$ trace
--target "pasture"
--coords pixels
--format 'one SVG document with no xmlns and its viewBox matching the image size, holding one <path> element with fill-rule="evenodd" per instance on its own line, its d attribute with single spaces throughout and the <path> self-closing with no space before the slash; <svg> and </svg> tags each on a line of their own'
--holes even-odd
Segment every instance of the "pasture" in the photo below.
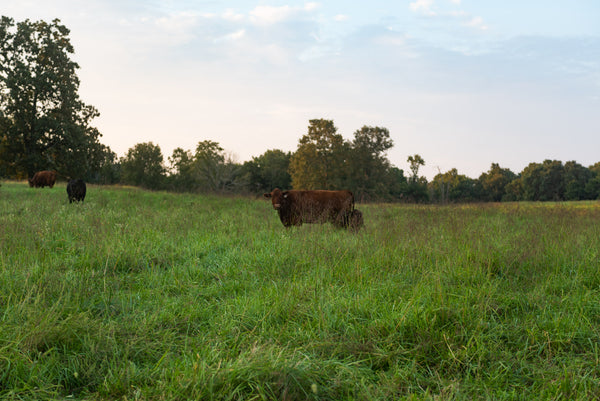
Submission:
<svg viewBox="0 0 600 401">
<path fill-rule="evenodd" d="M 366 226 L 357 234 L 334 228 L 331 224 L 284 228 L 267 199 L 150 192 L 134 188 L 89 186 L 84 204 L 69 204 L 64 182 L 51 189 L 32 189 L 26 183 L 4 182 L 0 188 L 0 398 L 8 400 L 84 399 L 89 400 L 416 400 L 528 399 L 587 400 L 600 398 L 600 202 L 522 203 L 438 206 L 361 204 Z"/>
</svg>

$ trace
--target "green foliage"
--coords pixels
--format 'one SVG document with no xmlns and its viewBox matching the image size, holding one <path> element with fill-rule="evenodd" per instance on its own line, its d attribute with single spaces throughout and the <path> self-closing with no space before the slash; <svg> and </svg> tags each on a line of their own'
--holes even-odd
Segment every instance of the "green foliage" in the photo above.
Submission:
<svg viewBox="0 0 600 401">
<path fill-rule="evenodd" d="M 57 19 L 49 23 L 43 21 L 33 22 L 28 20 L 15 24 L 12 19 L 3 16 L 0 22 L 0 118 L 0 164 L 7 175 L 18 177 L 31 176 L 38 170 L 55 169 L 64 177 L 78 177 L 87 179 L 100 168 L 110 150 L 98 142 L 100 132 L 89 124 L 99 113 L 95 108 L 82 102 L 78 96 L 79 80 L 75 72 L 78 66 L 70 57 L 74 50 L 69 38 L 69 30 Z"/>
<path fill-rule="evenodd" d="M 133 399 L 188 400 L 276 399 L 297 400 L 482 399 L 596 399 L 600 385 L 598 324 L 600 320 L 600 238 L 598 230 L 600 207 L 596 201 L 562 204 L 518 203 L 439 206 L 362 204 L 366 226 L 357 235 L 325 225 L 309 225 L 285 231 L 268 202 L 248 198 L 166 193 L 89 185 L 85 204 L 69 205 L 62 182 L 51 191 L 34 191 L 22 183 L 2 182 L 0 194 L 0 399 Z"/>
<path fill-rule="evenodd" d="M 424 176 L 419 177 L 418 174 L 420 167 L 425 165 L 424 159 L 420 155 L 416 154 L 408 157 L 407 161 L 409 162 L 412 175 L 408 179 L 404 199 L 409 201 L 418 203 L 425 202 L 429 199 L 427 184 L 427 180 Z"/>
<path fill-rule="evenodd" d="M 432 195 L 430 199 L 435 202 L 443 203 L 454 202 L 470 202 L 478 199 L 478 196 L 476 188 L 476 181 L 464 175 L 458 174 L 458 170 L 454 168 L 444 174 L 440 173 L 436 175 L 431 183 L 429 183 L 429 188 Z"/>
<path fill-rule="evenodd" d="M 275 188 L 286 189 L 291 188 L 291 177 L 289 173 L 289 169 L 291 156 L 291 152 L 285 152 L 275 149 L 273 150 L 268 150 L 260 156 L 254 157 L 243 165 L 243 171 L 250 186 L 250 190 L 255 193 L 268 192 Z"/>
<path fill-rule="evenodd" d="M 598 162 L 589 168 L 590 172 L 592 173 L 589 180 L 586 184 L 585 189 L 586 195 L 588 199 L 600 199 L 600 162 Z"/>
<path fill-rule="evenodd" d="M 420 155 L 416 154 L 408 157 L 407 161 L 409 162 L 412 175 L 410 178 L 411 181 L 415 182 L 419 181 L 420 176 L 419 178 L 418 174 L 420 167 L 425 165 L 425 161 L 424 160 Z"/>
<path fill-rule="evenodd" d="M 501 201 L 505 195 L 507 185 L 515 179 L 516 175 L 510 170 L 505 168 L 501 168 L 498 163 L 492 163 L 490 168 L 486 173 L 482 173 L 478 179 L 483 195 L 483 200 L 497 202 Z"/>
<path fill-rule="evenodd" d="M 346 162 L 348 173 L 348 177 L 346 187 L 354 192 L 357 199 L 382 199 L 389 198 L 390 194 L 390 186 L 394 184 L 395 175 L 390 172 L 391 165 L 385 154 L 393 145 L 389 132 L 386 128 L 364 126 L 354 133 L 354 138 L 349 147 L 349 156 Z"/>
<path fill-rule="evenodd" d="M 172 174 L 169 178 L 171 187 L 177 190 L 195 192 L 223 192 L 240 191 L 245 185 L 241 166 L 233 161 L 225 152 L 223 148 L 215 141 L 207 140 L 198 143 L 194 154 L 179 148 L 174 150 L 173 155 L 169 158 L 171 165 Z"/>
<path fill-rule="evenodd" d="M 145 143 L 140 143 L 129 149 L 127 155 L 121 159 L 121 171 L 123 183 L 139 186 L 150 189 L 161 189 L 164 183 L 166 170 L 163 164 L 163 156 L 159 146 L 150 142 Z"/>
<path fill-rule="evenodd" d="M 389 132 L 386 128 L 364 126 L 355 132 L 353 141 L 345 141 L 338 132 L 332 120 L 310 120 L 307 134 L 300 139 L 297 151 L 292 155 L 289 168 L 293 187 L 297 189 L 347 189 L 352 190 L 358 200 L 393 199 L 402 196 L 402 192 L 406 187 L 406 180 L 402 171 L 392 166 L 385 154 L 393 145 Z"/>
<path fill-rule="evenodd" d="M 341 187 L 345 176 L 345 161 L 347 154 L 347 147 L 341 135 L 337 133 L 337 129 L 332 120 L 318 119 L 309 120 L 308 133 L 300 138 L 298 148 L 292 157 L 290 163 L 290 171 L 293 189 L 337 189 Z"/>
<path fill-rule="evenodd" d="M 565 200 L 575 200 L 594 199 L 593 194 L 589 194 L 586 189 L 587 184 L 593 178 L 593 172 L 578 163 L 574 161 L 570 161 L 564 164 L 565 195 L 564 196 Z"/>
<path fill-rule="evenodd" d="M 521 178 L 523 189 L 523 199 L 535 201 L 558 201 L 564 199 L 565 186 L 564 177 L 564 168 L 561 161 L 545 160 L 542 164 L 538 163 L 531 163 L 525 168 L 521 174 Z"/>
</svg>

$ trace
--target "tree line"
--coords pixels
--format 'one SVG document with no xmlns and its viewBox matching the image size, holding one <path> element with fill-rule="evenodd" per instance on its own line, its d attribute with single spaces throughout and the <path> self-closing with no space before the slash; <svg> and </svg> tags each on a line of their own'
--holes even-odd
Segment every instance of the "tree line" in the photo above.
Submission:
<svg viewBox="0 0 600 401">
<path fill-rule="evenodd" d="M 150 142 L 137 144 L 120 160 L 116 168 L 119 172 L 119 182 L 148 188 L 176 191 L 232 193 L 256 193 L 270 192 L 273 188 L 320 189 L 350 189 L 359 201 L 390 201 L 446 203 L 471 202 L 600 200 L 600 162 L 588 167 L 573 161 L 546 160 L 541 163 L 531 163 L 517 174 L 495 163 L 475 180 L 459 173 L 455 168 L 437 175 L 430 181 L 419 175 L 419 169 L 426 163 L 419 154 L 409 156 L 410 174 L 390 164 L 384 152 L 393 146 L 386 128 L 365 126 L 355 132 L 353 141 L 346 141 L 337 134 L 332 120 L 311 120 L 307 134 L 302 137 L 295 152 L 287 152 L 276 149 L 270 150 L 243 163 L 236 163 L 217 142 L 206 140 L 198 143 L 195 151 L 175 149 L 166 166 L 159 146 Z"/>
<path fill-rule="evenodd" d="M 600 198 L 600 163 L 585 167 L 574 161 L 545 160 L 541 163 L 531 163 L 518 175 L 493 163 L 488 171 L 473 179 L 461 174 L 455 169 L 436 175 L 430 183 L 418 170 L 426 163 L 418 153 L 407 157 L 411 172 L 406 173 L 390 163 L 385 153 L 394 146 L 387 128 L 365 126 L 355 131 L 351 140 L 344 139 L 330 119 L 310 119 L 307 132 L 300 138 L 295 152 L 273 149 L 240 164 L 214 140 L 202 140 L 191 150 L 176 148 L 166 162 L 159 146 L 151 142 L 137 143 L 121 159 L 107 146 L 100 142 L 101 133 L 90 123 L 100 114 L 93 106 L 85 104 L 79 97 L 78 65 L 70 59 L 74 51 L 69 38 L 69 31 L 59 20 L 15 23 L 13 19 L 3 16 L 0 20 L 0 177 L 19 179 L 30 178 L 37 170 L 56 169 L 60 178 L 81 178 L 90 183 L 135 185 L 150 189 L 207 193 L 255 193 L 270 192 L 273 188 L 320 189 L 351 189 L 358 201 L 450 202 L 499 201 L 550 201 L 596 199 Z"/>
</svg>

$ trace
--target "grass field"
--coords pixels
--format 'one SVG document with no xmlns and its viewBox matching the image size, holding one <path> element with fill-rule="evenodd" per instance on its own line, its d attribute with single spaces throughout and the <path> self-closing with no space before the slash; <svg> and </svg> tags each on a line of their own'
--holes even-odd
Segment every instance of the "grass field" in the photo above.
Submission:
<svg viewBox="0 0 600 401">
<path fill-rule="evenodd" d="M 443 206 L 359 204 L 365 219 L 365 228 L 355 234 L 326 225 L 309 225 L 285 230 L 267 199 L 172 194 L 128 188 L 89 186 L 85 204 L 68 204 L 64 183 L 49 189 L 30 189 L 25 183 L 3 182 L 0 188 L 0 399 L 179 400 L 362 400 L 430 399 L 443 400 L 502 399 L 587 400 L 600 398 L 600 203 L 519 203 Z"/>
</svg>

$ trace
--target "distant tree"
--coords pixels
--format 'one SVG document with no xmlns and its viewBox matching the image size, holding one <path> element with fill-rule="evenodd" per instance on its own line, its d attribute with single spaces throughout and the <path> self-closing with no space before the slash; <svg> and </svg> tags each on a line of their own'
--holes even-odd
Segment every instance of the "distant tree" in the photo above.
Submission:
<svg viewBox="0 0 600 401">
<path fill-rule="evenodd" d="M 386 180 L 391 200 L 403 200 L 406 196 L 408 183 L 407 179 L 404 175 L 404 171 L 392 165 L 387 172 L 387 180 Z"/>
<path fill-rule="evenodd" d="M 160 189 L 163 187 L 166 170 L 163 164 L 163 156 L 159 146 L 150 142 L 145 143 L 140 143 L 129 149 L 126 156 L 121 159 L 122 181 L 127 184 L 139 186 L 150 189 Z"/>
<path fill-rule="evenodd" d="M 115 184 L 121 181 L 121 166 L 117 158 L 116 154 L 107 147 L 103 145 L 94 148 L 94 152 L 90 154 L 89 165 L 92 166 L 90 172 L 86 177 L 80 175 L 79 177 L 93 183 L 106 184 Z M 72 178 L 78 177 L 75 173 L 69 176 Z"/>
<path fill-rule="evenodd" d="M 172 155 L 168 159 L 170 164 L 169 175 L 167 180 L 169 188 L 176 191 L 196 191 L 198 187 L 197 177 L 193 173 L 193 167 L 194 157 L 191 151 L 183 149 L 179 147 L 174 149 Z"/>
<path fill-rule="evenodd" d="M 564 167 L 560 161 L 552 160 L 546 160 L 542 163 L 531 163 L 521 172 L 521 182 L 523 190 L 523 196 L 524 200 L 535 201 L 559 201 L 564 199 L 565 190 L 564 171 Z"/>
<path fill-rule="evenodd" d="M 78 96 L 79 80 L 75 72 L 79 66 L 69 58 L 74 51 L 69 38 L 69 30 L 56 19 L 49 23 L 43 21 L 33 22 L 26 20 L 15 25 L 13 19 L 3 16 L 0 21 L 0 162 L 6 172 L 14 176 L 32 176 L 35 171 L 42 169 L 57 169 L 62 176 L 90 177 L 98 166 L 90 163 L 94 153 L 101 153 L 105 148 L 98 143 L 100 133 L 89 124 L 99 113 L 94 107 L 83 103 Z"/>
<path fill-rule="evenodd" d="M 505 193 L 501 201 L 519 201 L 524 199 L 524 193 L 522 180 L 520 176 L 518 176 L 508 183 L 504 188 Z"/>
<path fill-rule="evenodd" d="M 408 157 L 407 161 L 408 161 L 410 165 L 410 169 L 412 173 L 412 174 L 409 180 L 417 182 L 419 178 L 418 174 L 420 167 L 425 165 L 425 161 L 424 160 L 420 155 L 416 154 Z"/>
<path fill-rule="evenodd" d="M 347 184 L 344 186 L 353 191 L 357 199 L 381 199 L 389 196 L 390 172 L 391 165 L 385 154 L 394 145 L 387 128 L 363 126 L 362 128 L 354 133 L 354 139 L 349 145 L 349 155 L 346 160 L 347 172 Z"/>
<path fill-rule="evenodd" d="M 565 187 L 564 200 L 580 200 L 589 199 L 586 189 L 586 186 L 593 177 L 593 172 L 587 168 L 574 161 L 570 161 L 564 164 L 564 177 Z"/>
<path fill-rule="evenodd" d="M 516 178 L 516 175 L 510 170 L 506 168 L 502 168 L 496 163 L 492 163 L 490 169 L 485 173 L 481 174 L 478 180 L 481 187 L 481 194 L 482 200 L 497 202 L 502 200 L 506 193 L 505 187 Z"/>
<path fill-rule="evenodd" d="M 332 120 L 314 119 L 309 121 L 308 133 L 301 138 L 296 152 L 292 156 L 290 162 L 290 171 L 293 189 L 339 189 L 346 180 L 346 158 L 348 154 L 348 147 L 334 125 Z"/>
<path fill-rule="evenodd" d="M 420 155 L 416 154 L 408 157 L 407 161 L 409 162 L 412 175 L 408 179 L 404 198 L 407 200 L 417 202 L 423 202 L 429 200 L 427 181 L 425 177 L 420 177 L 418 175 L 420 167 L 425 165 L 424 159 Z"/>
<path fill-rule="evenodd" d="M 281 150 L 273 149 L 275 150 L 268 150 L 260 156 L 254 157 L 243 165 L 243 171 L 245 175 L 251 191 L 259 193 L 264 192 L 270 192 L 273 188 L 287 189 L 291 187 L 291 177 L 289 173 L 289 169 L 291 156 L 291 152 L 285 152 Z"/>
<path fill-rule="evenodd" d="M 454 168 L 445 173 L 440 173 L 435 176 L 432 182 L 429 183 L 430 192 L 432 193 L 430 199 L 441 203 L 454 202 L 468 202 L 477 200 L 475 188 L 476 181 L 464 175 L 458 174 L 457 168 Z"/>
<path fill-rule="evenodd" d="M 232 157 L 226 153 L 219 143 L 209 140 L 198 142 L 194 156 L 193 167 L 193 171 L 201 191 L 224 192 L 239 189 L 245 185 L 245 181 L 243 179 L 241 165 L 235 163 Z"/>
<path fill-rule="evenodd" d="M 524 169 L 521 173 L 520 179 L 522 187 L 522 196 L 523 200 L 533 201 L 540 200 L 542 196 L 541 193 L 543 167 L 540 163 L 536 163 L 532 162 L 527 166 Z"/>
<path fill-rule="evenodd" d="M 591 173 L 590 181 L 587 182 L 585 189 L 587 199 L 600 199 L 600 162 L 598 162 L 588 168 Z"/>
</svg>

